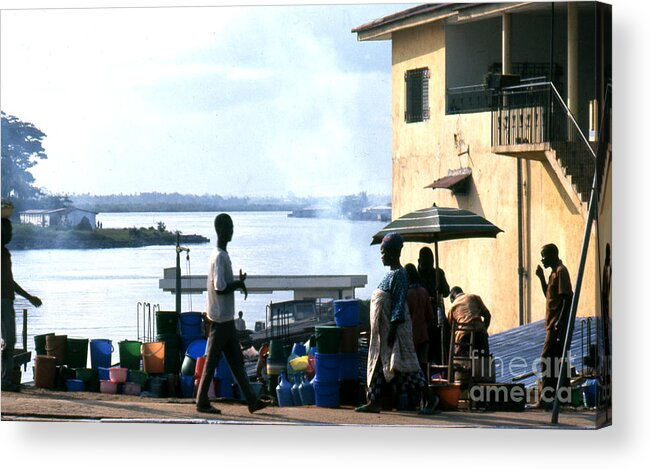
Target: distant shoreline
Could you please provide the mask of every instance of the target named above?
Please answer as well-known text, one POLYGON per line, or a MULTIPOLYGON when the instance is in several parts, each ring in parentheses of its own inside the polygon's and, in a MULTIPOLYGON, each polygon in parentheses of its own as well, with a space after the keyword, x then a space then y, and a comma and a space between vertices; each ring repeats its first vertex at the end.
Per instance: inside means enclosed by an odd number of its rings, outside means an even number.
MULTIPOLYGON (((47 228, 23 224, 16 224, 13 228, 12 240, 8 247, 12 250, 53 249, 104 249, 134 247, 141 247, 155 245, 175 245, 177 241, 176 233, 151 227, 147 228, 118 228, 87 230, 47 228)), ((199 244, 210 243, 209 239, 201 235, 192 234, 186 235, 180 234, 180 242, 184 244, 199 244)))

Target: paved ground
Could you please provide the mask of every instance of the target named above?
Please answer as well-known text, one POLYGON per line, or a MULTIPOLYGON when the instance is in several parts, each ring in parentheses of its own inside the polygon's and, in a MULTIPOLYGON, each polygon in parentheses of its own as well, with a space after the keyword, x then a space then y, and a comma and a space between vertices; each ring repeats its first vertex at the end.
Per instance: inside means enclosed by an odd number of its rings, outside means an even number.
POLYGON ((215 405, 222 410, 222 415, 216 416, 197 413, 191 399, 169 398, 156 398, 83 392, 79 393, 47 390, 33 387, 26 387, 19 393, 4 392, 0 395, 2 421, 43 421, 148 422, 233 424, 286 425, 354 425, 452 427, 461 428, 485 427, 492 428, 551 428, 592 429, 596 427, 596 416, 595 411, 567 409, 560 414, 559 425, 551 425, 551 412, 536 410, 516 412, 457 411, 440 413, 432 416, 422 416, 414 412, 383 412, 379 414, 365 414, 355 413, 352 407, 329 409, 313 406, 291 407, 268 407, 252 415, 242 403, 230 401, 216 401, 215 405))

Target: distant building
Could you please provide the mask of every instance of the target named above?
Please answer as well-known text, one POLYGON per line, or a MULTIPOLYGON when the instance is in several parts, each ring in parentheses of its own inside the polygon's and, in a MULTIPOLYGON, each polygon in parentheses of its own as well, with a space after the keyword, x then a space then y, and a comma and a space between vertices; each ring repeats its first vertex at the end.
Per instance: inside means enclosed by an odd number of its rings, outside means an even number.
POLYGON ((85 210, 74 207, 43 210, 28 210, 20 213, 20 221, 24 224, 31 224, 44 227, 53 226, 69 226, 73 227, 78 225, 85 217, 93 229, 96 227, 96 218, 97 212, 85 210))

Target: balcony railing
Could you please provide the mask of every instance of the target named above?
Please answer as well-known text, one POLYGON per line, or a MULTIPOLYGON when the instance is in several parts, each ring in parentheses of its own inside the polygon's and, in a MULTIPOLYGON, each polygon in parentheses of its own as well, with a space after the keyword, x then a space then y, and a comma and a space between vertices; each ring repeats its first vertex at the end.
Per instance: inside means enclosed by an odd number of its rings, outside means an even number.
POLYGON ((483 85, 472 85, 450 88, 448 88, 446 94, 446 114, 459 114, 491 111, 493 108, 493 100, 494 90, 488 89, 483 85))
POLYGON ((535 144, 548 143, 556 153, 557 158, 568 174, 572 177, 572 181, 583 198, 589 195, 595 169, 595 154, 574 118, 552 83, 537 83, 517 86, 503 89, 496 94, 492 119, 492 146, 509 146, 523 144, 535 144))

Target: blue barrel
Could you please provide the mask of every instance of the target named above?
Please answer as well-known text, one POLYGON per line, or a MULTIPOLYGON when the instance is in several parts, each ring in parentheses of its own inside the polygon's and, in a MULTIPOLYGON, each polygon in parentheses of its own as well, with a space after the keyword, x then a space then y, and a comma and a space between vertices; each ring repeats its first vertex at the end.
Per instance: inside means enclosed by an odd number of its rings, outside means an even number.
POLYGON ((99 367, 108 368, 111 366, 111 357, 113 350, 112 341, 108 339, 94 339, 90 341, 91 363, 91 368, 96 371, 99 367))
POLYGON ((343 353, 339 355, 339 381, 357 380, 359 375, 359 358, 358 354, 354 353, 343 353))
POLYGON ((316 352, 316 374, 315 378, 322 383, 330 383, 339 381, 340 354, 327 354, 316 352))
POLYGON ((202 313, 198 312, 184 312, 179 315, 180 335, 185 337, 192 336, 203 336, 203 318, 202 313))
POLYGON ((334 316, 336 325, 340 327, 346 327, 357 326, 359 323, 361 301, 357 299, 352 299, 348 300, 334 300, 334 316))
POLYGON ((180 380, 181 396, 184 398, 192 398, 194 393, 194 375, 180 375, 180 380))
POLYGON ((315 397, 315 402, 317 406, 322 407, 334 408, 339 407, 340 400, 339 391, 339 382, 322 382, 315 378, 313 382, 315 397))

